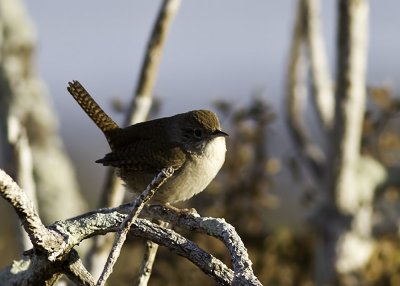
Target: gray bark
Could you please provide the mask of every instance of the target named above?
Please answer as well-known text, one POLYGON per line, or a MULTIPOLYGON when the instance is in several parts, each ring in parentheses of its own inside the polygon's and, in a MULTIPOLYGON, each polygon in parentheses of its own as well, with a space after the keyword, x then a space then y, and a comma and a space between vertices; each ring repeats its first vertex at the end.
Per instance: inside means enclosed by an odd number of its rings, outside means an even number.
MULTIPOLYGON (((0 195, 10 203, 20 218, 34 246, 33 250, 26 253, 28 257, 18 262, 0 272, 0 285, 53 285, 61 273, 68 275, 72 281, 77 281, 83 285, 94 285, 94 279, 86 270, 80 261, 78 254, 74 251, 74 247, 84 240, 90 237, 116 231, 132 210, 132 204, 122 205, 113 209, 106 208, 98 210, 45 227, 41 221, 31 202, 24 191, 4 172, 0 170, 0 195)), ((247 251, 234 228, 222 219, 202 217, 191 214, 178 212, 162 206, 153 206, 145 209, 144 215, 153 219, 161 220, 181 228, 206 234, 215 237, 224 243, 231 256, 232 270, 219 260, 173 230, 165 229, 142 218, 137 218, 133 223, 130 231, 134 234, 155 242, 168 248, 173 252, 187 258, 208 275, 214 278, 221 285, 261 285, 253 272, 247 251)))

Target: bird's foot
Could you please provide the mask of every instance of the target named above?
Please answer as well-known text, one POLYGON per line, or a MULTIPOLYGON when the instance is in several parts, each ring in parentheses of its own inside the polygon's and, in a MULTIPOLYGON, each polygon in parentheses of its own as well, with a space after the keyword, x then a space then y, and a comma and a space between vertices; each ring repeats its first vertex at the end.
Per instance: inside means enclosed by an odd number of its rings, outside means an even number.
POLYGON ((172 211, 181 215, 188 215, 199 216, 198 212, 193 208, 178 208, 174 206, 173 207, 170 203, 166 203, 165 206, 168 209, 172 211))

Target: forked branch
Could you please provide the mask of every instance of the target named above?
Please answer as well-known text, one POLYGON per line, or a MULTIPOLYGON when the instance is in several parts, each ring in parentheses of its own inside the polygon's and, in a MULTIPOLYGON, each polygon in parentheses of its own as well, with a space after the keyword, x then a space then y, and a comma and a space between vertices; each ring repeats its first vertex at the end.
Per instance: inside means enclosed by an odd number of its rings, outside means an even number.
POLYGON ((183 214, 167 207, 155 206, 144 208, 144 214, 148 217, 168 222, 176 226, 214 236, 224 242, 231 256, 233 271, 218 259, 203 250, 194 243, 172 230, 164 228, 145 219, 141 218, 132 221, 136 216, 126 214, 132 212, 132 204, 125 204, 113 209, 107 208, 101 209, 45 227, 21 189, 8 175, 1 171, 0 176, 0 193, 16 210, 27 229, 35 229, 35 235, 32 240, 36 240, 43 234, 51 233, 56 238, 46 240, 51 248, 47 247, 36 248, 37 242, 34 248, 40 250, 27 253, 29 257, 19 263, 25 266, 20 268, 10 267, 0 272, 0 284, 7 284, 12 280, 15 285, 37 285, 42 284, 46 281, 47 285, 52 285, 61 274, 65 274, 73 280, 83 285, 94 285, 93 279, 83 266, 73 248, 85 239, 95 236, 117 231, 122 222, 132 222, 132 226, 130 230, 132 234, 155 242, 188 259, 208 275, 214 278, 221 285, 262 285, 253 273, 247 251, 234 228, 222 219, 209 218, 188 214, 183 214), (36 228, 30 224, 39 225, 36 228))

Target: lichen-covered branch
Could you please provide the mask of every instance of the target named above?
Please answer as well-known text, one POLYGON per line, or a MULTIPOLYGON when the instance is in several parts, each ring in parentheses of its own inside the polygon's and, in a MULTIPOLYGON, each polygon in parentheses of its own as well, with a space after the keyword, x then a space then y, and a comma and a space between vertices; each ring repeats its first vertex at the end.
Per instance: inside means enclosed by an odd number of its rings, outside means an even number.
POLYGON ((34 205, 23 190, 21 190, 17 184, 4 171, 0 169, 0 195, 11 204, 20 219, 25 230, 28 234, 33 245, 38 249, 47 252, 49 260, 55 260, 61 253, 64 246, 63 241, 63 237, 57 233, 47 228, 42 222, 36 210, 34 205))
MULTIPOLYGON (((14 181, 2 171, 0 175, 0 190, 3 197, 13 205, 21 220, 27 227, 28 233, 35 232, 31 237, 35 250, 27 252, 28 257, 16 264, 20 268, 9 267, 0 272, 0 282, 5 281, 6 286, 11 281, 10 285, 38 285, 46 283, 50 285, 57 280, 60 274, 65 274, 73 280, 85 285, 94 285, 93 279, 83 266, 74 249, 81 241, 91 237, 117 231, 123 221, 132 221, 127 214, 132 212, 132 204, 125 204, 113 209, 108 208, 96 210, 65 221, 59 221, 47 227, 42 224, 30 201, 14 181)), ((225 243, 231 256, 233 271, 219 260, 200 248, 196 244, 180 235, 174 231, 164 228, 145 219, 138 218, 132 222, 130 230, 133 234, 155 242, 188 259, 208 275, 212 277, 219 283, 223 285, 262 285, 253 273, 247 251, 233 227, 227 223, 223 219, 203 218, 197 215, 183 214, 167 207, 157 206, 145 207, 145 215, 150 218, 165 221, 180 227, 214 236, 218 238, 225 243)))
POLYGON ((233 268, 235 275, 235 279, 238 279, 238 281, 249 280, 256 286, 259 282, 253 273, 251 260, 250 260, 246 249, 242 241, 236 232, 233 226, 229 225, 223 218, 213 218, 201 217, 198 215, 184 215, 178 211, 164 206, 151 206, 144 210, 144 215, 147 215, 152 218, 165 221, 174 226, 178 226, 188 230, 199 232, 215 237, 223 242, 229 251, 233 268))

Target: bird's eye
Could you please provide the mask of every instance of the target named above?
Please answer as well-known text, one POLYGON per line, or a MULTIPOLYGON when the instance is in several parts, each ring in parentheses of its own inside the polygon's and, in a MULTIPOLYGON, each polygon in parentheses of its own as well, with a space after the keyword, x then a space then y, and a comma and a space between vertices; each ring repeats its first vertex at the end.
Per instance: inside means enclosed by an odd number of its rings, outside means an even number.
POLYGON ((200 138, 202 137, 202 133, 203 134, 201 129, 194 129, 194 133, 195 137, 200 138))

